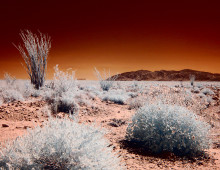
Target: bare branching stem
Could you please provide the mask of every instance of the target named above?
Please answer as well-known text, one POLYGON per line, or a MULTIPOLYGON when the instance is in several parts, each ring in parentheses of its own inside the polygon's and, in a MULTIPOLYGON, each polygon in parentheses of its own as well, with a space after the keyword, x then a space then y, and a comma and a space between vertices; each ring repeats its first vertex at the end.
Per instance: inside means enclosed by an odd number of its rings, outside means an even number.
POLYGON ((39 32, 40 35, 34 34, 31 31, 27 30, 25 31, 21 31, 20 35, 24 44, 21 46, 22 45, 15 46, 19 51, 23 58, 25 62, 25 68, 31 80, 31 83, 36 87, 34 88, 39 89, 44 84, 47 66, 47 59, 51 45, 51 38, 47 35, 45 35, 39 32))

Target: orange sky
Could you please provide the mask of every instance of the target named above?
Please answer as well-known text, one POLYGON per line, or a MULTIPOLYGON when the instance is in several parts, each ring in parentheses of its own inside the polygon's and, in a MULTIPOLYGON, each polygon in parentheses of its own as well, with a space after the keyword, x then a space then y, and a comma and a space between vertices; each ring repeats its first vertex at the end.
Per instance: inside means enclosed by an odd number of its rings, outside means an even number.
POLYGON ((21 42, 19 35, 20 29, 28 29, 35 33, 38 30, 51 36, 52 40, 52 46, 48 62, 48 72, 47 77, 51 78, 53 74, 53 67, 58 63, 61 69, 71 68, 76 71, 77 78, 95 79, 93 72, 95 66, 101 70, 105 68, 111 70, 112 74, 143 69, 152 71, 164 69, 169 70, 192 69, 220 73, 220 18, 219 5, 213 1, 208 3, 185 1, 181 3, 178 1, 156 1, 147 4, 145 0, 131 3, 128 1, 115 0, 107 1, 89 1, 83 0, 78 2, 70 1, 36 1, 37 3, 25 0, 17 2, 6 2, 0 6, 0 21, 1 19, 0 36, 0 79, 7 72, 19 78, 28 78, 26 73, 21 64, 22 58, 17 50, 11 43, 20 44, 21 42))

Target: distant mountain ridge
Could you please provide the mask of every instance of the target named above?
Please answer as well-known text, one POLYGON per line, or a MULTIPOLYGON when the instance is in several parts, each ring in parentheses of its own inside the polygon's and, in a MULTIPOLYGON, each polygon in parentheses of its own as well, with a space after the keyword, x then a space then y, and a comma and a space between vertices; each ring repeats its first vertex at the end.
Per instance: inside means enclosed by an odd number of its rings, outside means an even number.
MULTIPOLYGON (((140 70, 136 71, 126 72, 119 74, 116 80, 119 81, 134 81, 132 80, 141 81, 188 81, 190 75, 194 75, 196 81, 220 81, 220 74, 193 70, 189 69, 186 69, 178 71, 172 70, 168 70, 152 71, 154 72, 147 70, 140 70)), ((117 75, 115 75, 111 77, 115 77, 117 75)))

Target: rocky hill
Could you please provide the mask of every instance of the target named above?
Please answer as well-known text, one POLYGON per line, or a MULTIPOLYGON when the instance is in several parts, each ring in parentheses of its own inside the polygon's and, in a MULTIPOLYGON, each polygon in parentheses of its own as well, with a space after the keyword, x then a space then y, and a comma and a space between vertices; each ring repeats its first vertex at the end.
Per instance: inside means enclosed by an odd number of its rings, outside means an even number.
MULTIPOLYGON (((194 75, 196 81, 220 81, 220 74, 215 74, 207 72, 197 71, 196 70, 184 69, 185 70, 176 71, 172 70, 168 71, 166 70, 154 71, 154 72, 146 70, 140 70, 136 71, 126 72, 119 74, 118 73, 118 78, 115 80, 122 81, 130 81, 134 80, 141 81, 188 81, 190 76, 190 75, 194 75)), ((113 77, 116 76, 115 74, 113 77)))

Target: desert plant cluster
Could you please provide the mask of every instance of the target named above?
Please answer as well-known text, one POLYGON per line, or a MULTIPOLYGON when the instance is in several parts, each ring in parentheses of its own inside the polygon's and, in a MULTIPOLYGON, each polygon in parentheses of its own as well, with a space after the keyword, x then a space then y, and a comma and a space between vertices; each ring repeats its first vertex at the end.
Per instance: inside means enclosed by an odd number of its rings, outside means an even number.
MULTIPOLYGON (((103 169, 111 169, 114 164, 120 170, 122 163, 115 152, 104 141, 104 136, 99 134, 99 130, 91 128, 90 132, 90 125, 82 125, 77 120, 80 113, 84 113, 83 108, 99 108, 93 101, 100 101, 103 103, 112 103, 116 105, 127 107, 127 110, 133 110, 134 114, 131 118, 131 123, 127 123, 127 128, 124 140, 143 149, 149 153, 158 154, 169 151, 178 156, 198 156, 211 147, 210 131, 212 124, 204 119, 200 118, 202 111, 216 104, 213 98, 214 89, 204 84, 202 87, 196 87, 188 86, 189 82, 186 82, 185 87, 177 87, 179 83, 167 85, 161 83, 153 82, 144 84, 144 82, 135 82, 142 87, 140 94, 138 90, 141 87, 134 88, 134 82, 117 82, 107 91, 103 90, 97 81, 79 81, 74 78, 72 73, 60 71, 56 65, 54 79, 46 82, 44 86, 37 91, 30 82, 15 80, 14 84, 9 89, 5 90, 7 86, 8 81, 2 81, 1 96, 2 106, 5 103, 12 103, 16 101, 24 101, 33 98, 46 102, 52 115, 47 124, 42 127, 37 127, 26 135, 9 144, 1 150, 1 166, 6 168, 9 166, 16 168, 33 168, 38 169, 44 167, 48 167, 70 169, 103 169), (74 121, 70 119, 52 118, 60 113, 64 113, 74 117, 74 121), (118 83, 124 84, 119 88, 118 83), (105 158, 106 154, 110 157, 105 158), (102 150, 106 150, 107 154, 102 150), (108 163, 109 167, 105 167, 108 163)), ((117 124, 115 126, 121 126, 117 124)))
POLYGON ((118 76, 111 78, 110 75, 104 72, 104 77, 95 67, 95 70, 98 81, 77 80, 75 76, 75 72, 70 70, 62 71, 57 64, 54 68, 54 76, 52 80, 45 81, 46 61, 50 46, 50 39, 41 34, 42 39, 38 39, 36 35, 27 31, 27 35, 23 33, 21 35, 29 54, 25 53, 21 47, 18 47, 25 60, 30 77, 30 81, 26 80, 18 80, 7 73, 4 80, 0 81, 0 107, 13 106, 17 102, 23 102, 31 100, 33 102, 38 101, 46 103, 48 115, 44 123, 28 130, 26 134, 4 144, 0 145, 0 169, 127 169, 133 169, 129 162, 125 161, 134 158, 129 158, 125 155, 134 147, 147 153, 155 155, 160 155, 168 152, 180 157, 189 158, 204 158, 213 143, 211 135, 211 130, 220 128, 218 119, 211 115, 207 116, 206 114, 209 109, 219 106, 219 94, 220 84, 216 82, 211 83, 203 82, 195 82, 195 77, 187 82, 144 82, 130 81, 124 82, 115 81, 118 76), (111 106, 118 110, 111 110, 111 106), (32 73, 37 71, 37 75, 32 73), (105 129, 99 127, 103 125, 105 129), (126 147, 122 144, 126 142, 126 147), (41 58, 39 60, 33 57, 41 58), (111 116, 120 116, 118 118, 111 116), (113 132, 114 128, 118 130, 113 132), (33 49, 38 49, 37 52, 33 49))

